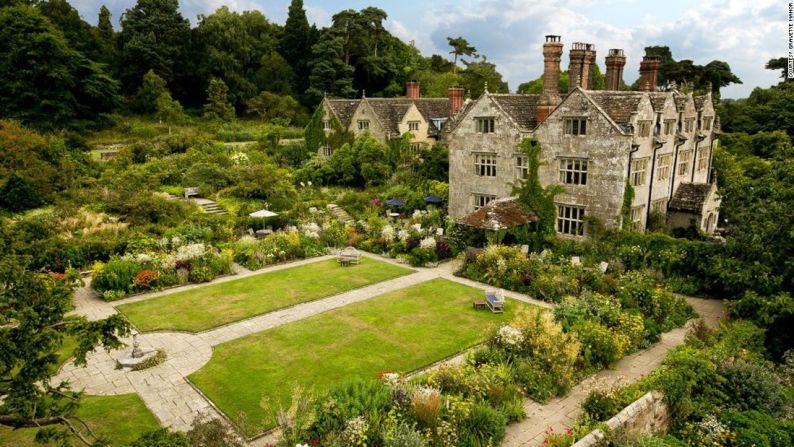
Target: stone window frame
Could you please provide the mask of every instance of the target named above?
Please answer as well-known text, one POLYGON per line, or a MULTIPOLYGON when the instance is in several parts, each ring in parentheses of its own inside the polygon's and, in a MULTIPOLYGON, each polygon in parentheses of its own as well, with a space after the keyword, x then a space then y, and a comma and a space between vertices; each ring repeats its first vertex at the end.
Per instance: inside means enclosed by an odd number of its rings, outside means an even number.
POLYGON ((693 131, 694 131, 695 126, 694 125, 695 121, 695 117, 688 117, 684 119, 684 124, 685 132, 689 133, 693 131))
POLYGON ((475 175, 482 177, 497 177, 497 154, 493 152, 476 152, 474 155, 474 167, 475 175))
POLYGON ((668 202, 668 198, 664 197, 662 198, 656 199, 651 202, 651 211, 664 214, 666 210, 668 202))
POLYGON ((650 137, 653 120, 637 120, 637 135, 642 138, 650 137))
POLYGON ((419 131, 419 129, 421 122, 417 120, 418 121, 408 121, 408 130, 411 131, 419 131))
POLYGON ((711 130, 711 129, 713 118, 712 116, 703 116, 702 119, 703 122, 702 127, 703 130, 711 130))
POLYGON ((645 213, 645 204, 637 206, 631 208, 631 222, 632 226, 636 229, 640 228, 642 222, 642 218, 645 213))
POLYGON ((529 157, 525 154, 521 153, 519 154, 515 154, 514 158, 516 179, 524 179, 528 178, 529 170, 529 157))
POLYGON ((566 185, 577 185, 586 186, 587 184, 588 170, 590 163, 590 159, 583 157, 575 157, 561 156, 557 158, 558 162, 559 182, 566 185))
POLYGON ((703 171, 708 169, 710 148, 700 148, 698 152, 697 167, 697 172, 703 171))
POLYGON ((676 119, 672 118, 673 119, 669 118, 668 119, 664 119, 664 135, 670 135, 674 134, 675 129, 676 119))
POLYGON ((495 133, 495 126, 496 118, 492 116, 479 116, 474 118, 475 120, 475 128, 477 133, 488 134, 495 133))
POLYGON ((358 130, 369 130, 370 120, 358 120, 357 122, 358 130))
POLYGON ((650 157, 645 157, 643 158, 633 159, 631 162, 631 171, 630 178, 632 186, 642 186, 646 184, 648 168, 650 157))
POLYGON ((556 203, 556 211, 555 228, 558 234, 569 236, 585 236, 585 224, 584 220, 586 215, 586 207, 580 205, 561 203, 556 203))
POLYGON ((487 205, 498 197, 496 195, 484 193, 472 193, 472 198, 473 208, 475 212, 487 205))
POLYGON ((322 155, 325 157, 331 157, 333 152, 332 149, 329 144, 326 144, 321 147, 321 149, 322 155))
POLYGON ((330 119, 326 119, 328 118, 322 120, 323 127, 323 130, 331 130, 331 128, 330 119))
POLYGON ((426 143, 420 142, 413 142, 409 143, 409 150, 414 153, 421 151, 426 145, 426 143))
POLYGON ((585 116, 569 116, 563 118, 563 134, 566 136, 583 136, 587 135, 587 126, 588 118, 585 116))
POLYGON ((691 149, 684 149, 679 152, 679 161, 677 169, 677 175, 682 176, 689 175, 690 171, 690 166, 693 150, 691 149))
POLYGON ((658 154, 656 162, 656 181, 665 181, 669 179, 672 172, 672 161, 673 153, 665 153, 663 154, 658 154), (662 162, 664 159, 664 163, 662 162))

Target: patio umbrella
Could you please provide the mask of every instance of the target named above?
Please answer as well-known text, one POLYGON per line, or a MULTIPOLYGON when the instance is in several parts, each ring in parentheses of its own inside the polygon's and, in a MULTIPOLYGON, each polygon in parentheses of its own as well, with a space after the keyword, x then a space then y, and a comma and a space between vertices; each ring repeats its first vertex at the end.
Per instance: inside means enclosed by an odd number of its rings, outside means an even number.
POLYGON ((429 204, 438 204, 443 203, 443 199, 435 195, 429 195, 424 198, 425 202, 429 204))
POLYGON ((385 202, 387 206, 394 206, 396 207, 403 206, 405 203, 406 202, 400 199, 390 199, 385 202))
POLYGON ((277 216, 278 214, 265 209, 263 209, 250 213, 249 215, 250 217, 261 218, 265 218, 277 216))

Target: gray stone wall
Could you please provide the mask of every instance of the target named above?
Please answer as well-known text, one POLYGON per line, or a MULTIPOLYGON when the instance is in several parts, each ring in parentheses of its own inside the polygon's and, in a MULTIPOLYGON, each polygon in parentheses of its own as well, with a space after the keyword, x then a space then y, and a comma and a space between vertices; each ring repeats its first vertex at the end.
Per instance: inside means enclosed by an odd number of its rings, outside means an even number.
MULTIPOLYGON (((605 423, 611 431, 622 431, 630 436, 635 435, 666 433, 669 429, 670 421, 669 409, 665 403, 663 394, 659 392, 649 392, 625 408, 615 416, 605 423)), ((600 429, 596 429, 575 443, 572 447, 592 447, 602 445, 605 438, 604 434, 600 429)))
POLYGON ((454 218, 461 218, 474 211, 474 194, 486 194, 498 197, 508 197, 512 195, 513 186, 517 179, 515 162, 518 151, 516 147, 521 141, 524 135, 516 124, 504 114, 492 100, 485 96, 475 103, 461 120, 454 131, 447 136, 450 155, 449 193, 449 214, 454 218), (478 176, 475 172, 475 159, 478 154, 492 154, 496 156, 497 164, 497 177, 478 176), (482 134, 477 132, 476 121, 477 117, 495 117, 495 133, 482 134))
POLYGON ((542 148, 539 178, 543 185, 561 185, 565 191, 555 197, 555 203, 583 206, 585 210, 585 216, 597 217, 607 228, 618 228, 621 224, 621 211, 626 179, 628 172, 628 159, 631 146, 631 137, 622 133, 611 121, 607 119, 585 95, 578 91, 567 97, 555 110, 534 132, 534 136, 541 144, 542 148), (582 158, 588 160, 587 185, 569 185, 560 183, 559 163, 561 158, 582 158), (568 117, 587 117, 587 135, 564 135, 564 120, 568 117))

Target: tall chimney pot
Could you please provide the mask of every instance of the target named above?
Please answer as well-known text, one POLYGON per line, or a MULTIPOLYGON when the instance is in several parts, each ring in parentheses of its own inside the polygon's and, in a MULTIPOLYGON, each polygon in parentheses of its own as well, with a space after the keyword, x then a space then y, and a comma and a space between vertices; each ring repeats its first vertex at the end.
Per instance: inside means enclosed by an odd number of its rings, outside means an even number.
POLYGON ((623 80, 623 72, 626 61, 626 57, 624 51, 621 49, 610 49, 605 60, 606 70, 606 90, 615 91, 619 91, 623 80))
POLYGON ((645 55, 640 64, 640 80, 639 82, 641 91, 656 91, 658 73, 658 69, 661 61, 660 57, 645 55))
POLYGON ((415 80, 410 80, 406 82, 406 97, 410 99, 420 99, 420 85, 419 81, 415 80))
POLYGON ((570 62, 568 70, 569 74, 568 93, 571 93, 577 86, 581 86, 585 67, 585 63, 587 47, 588 44, 580 42, 574 42, 569 53, 570 62))
POLYGON ((448 87, 449 109, 449 114, 450 118, 454 116, 462 109, 464 102, 464 88, 460 87, 448 87))
POLYGON ((536 111, 536 119, 538 123, 542 122, 561 101, 559 90, 559 83, 561 70, 560 65, 563 48, 560 35, 546 35, 543 47, 544 64, 543 83, 543 90, 536 111))
POLYGON ((585 47, 585 56, 583 62, 581 78, 580 84, 583 89, 587 90, 591 89, 591 81, 592 71, 591 69, 596 60, 596 56, 595 45, 587 43, 585 47))

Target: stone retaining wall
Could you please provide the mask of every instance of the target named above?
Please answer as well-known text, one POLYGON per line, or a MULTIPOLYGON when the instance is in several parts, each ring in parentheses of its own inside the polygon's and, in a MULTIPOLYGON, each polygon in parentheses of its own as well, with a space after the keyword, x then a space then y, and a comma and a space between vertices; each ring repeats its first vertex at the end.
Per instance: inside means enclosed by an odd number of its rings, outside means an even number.
MULTIPOLYGON (((662 393, 657 391, 653 391, 646 394, 632 403, 615 416, 605 423, 611 431, 623 430, 628 434, 640 434, 661 433, 669 431, 670 415, 662 393)), ((595 429, 572 446, 575 447, 595 447, 606 437, 600 429, 595 429)))

